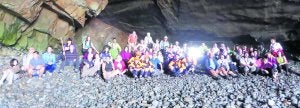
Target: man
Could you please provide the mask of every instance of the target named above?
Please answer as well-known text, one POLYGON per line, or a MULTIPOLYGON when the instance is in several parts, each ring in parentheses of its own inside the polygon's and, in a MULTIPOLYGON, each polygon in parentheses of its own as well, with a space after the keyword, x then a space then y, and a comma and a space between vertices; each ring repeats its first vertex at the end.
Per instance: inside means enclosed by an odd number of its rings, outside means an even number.
POLYGON ((129 49, 131 52, 137 43, 138 37, 135 31, 133 31, 133 33, 129 35, 128 39, 128 43, 129 49))
POLYGON ((153 43, 154 43, 152 38, 149 32, 148 32, 144 39, 145 43, 146 44, 148 48, 152 48, 153 47, 153 43))
POLYGON ((28 73, 30 78, 33 76, 39 76, 37 77, 41 78, 45 70, 45 64, 43 60, 40 56, 38 51, 36 51, 33 53, 33 57, 30 61, 30 67, 28 73))
POLYGON ((110 51, 109 51, 111 55, 112 58, 115 59, 116 59, 120 52, 121 52, 121 48, 119 44, 117 42, 116 38, 113 38, 113 42, 112 42, 110 51))
POLYGON ((157 76, 161 74, 162 72, 163 74, 163 70, 162 67, 163 69, 162 63, 163 62, 159 60, 158 55, 157 53, 154 53, 150 61, 151 61, 154 67, 153 70, 154 68, 154 74, 153 72, 154 76, 157 76))
POLYGON ((164 40, 160 42, 160 48, 162 49, 166 49, 164 48, 169 47, 170 43, 169 44, 168 37, 166 36, 164 36, 164 40))
POLYGON ((27 72, 29 69, 30 65, 30 61, 33 57, 34 54, 33 54, 35 51, 35 49, 31 47, 28 49, 28 54, 24 55, 23 58, 23 65, 21 69, 27 72))
POLYGON ((213 52, 209 52, 208 55, 208 57, 205 61, 205 67, 208 72, 212 77, 212 78, 216 80, 220 79, 218 77, 220 73, 218 69, 219 69, 219 64, 218 66, 217 60, 216 60, 213 52))
POLYGON ((66 58, 61 64, 59 73, 63 73, 61 72, 63 71, 65 66, 73 66, 76 73, 77 71, 78 73, 79 63, 78 54, 75 50, 75 46, 74 45, 70 45, 70 50, 65 52, 65 58, 66 58))
POLYGON ((284 55, 283 50, 283 49, 280 43, 276 42, 276 40, 273 36, 273 38, 271 38, 270 42, 271 40, 270 51, 271 52, 273 56, 277 57, 278 56, 278 52, 282 52, 280 53, 284 55))
POLYGON ((245 56, 241 58, 240 61, 240 66, 242 69, 244 74, 247 75, 250 73, 252 73, 256 71, 257 70, 255 65, 255 61, 249 57, 249 53, 245 53, 244 55, 245 56))
POLYGON ((50 77, 56 68, 56 55, 52 53, 53 51, 52 47, 50 46, 48 46, 47 51, 47 52, 42 55, 42 57, 45 63, 45 71, 49 71, 49 72, 50 77))

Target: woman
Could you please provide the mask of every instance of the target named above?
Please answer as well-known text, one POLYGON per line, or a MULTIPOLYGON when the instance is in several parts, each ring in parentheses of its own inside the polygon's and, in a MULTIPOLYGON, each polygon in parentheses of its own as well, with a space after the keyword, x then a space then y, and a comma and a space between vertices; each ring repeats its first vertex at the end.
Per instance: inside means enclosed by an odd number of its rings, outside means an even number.
POLYGON ((103 50, 100 54, 100 58, 102 59, 107 57, 111 57, 110 52, 109 54, 110 47, 108 46, 104 46, 103 50))
POLYGON ((279 69, 279 72, 282 72, 282 69, 285 68, 287 75, 288 73, 288 62, 285 56, 281 54, 283 53, 279 52, 277 53, 278 57, 276 58, 277 60, 278 65, 279 69))
POLYGON ((116 75, 118 74, 115 70, 112 59, 111 57, 107 57, 103 59, 102 67, 102 71, 103 73, 102 74, 105 81, 106 81, 112 78, 116 75))
POLYGON ((83 38, 82 45, 83 48, 82 49, 82 54, 85 54, 88 50, 90 48, 94 49, 97 53, 99 53, 96 49, 91 41, 91 37, 89 36, 87 36, 84 40, 83 38))
POLYGON ((120 55, 123 60, 121 61, 127 62, 128 62, 128 61, 131 57, 131 51, 130 53, 129 49, 127 45, 124 49, 124 50, 121 51, 120 55))
POLYGON ((3 72, 4 72, 2 77, 0 81, 0 86, 3 84, 4 80, 7 80, 9 85, 13 83, 13 80, 15 76, 16 78, 15 74, 20 71, 20 67, 17 59, 11 59, 10 61, 10 65, 6 68, 5 69, 3 72))
POLYGON ((125 75, 123 74, 127 71, 125 63, 122 59, 122 58, 119 54, 116 60, 114 60, 114 67, 116 71, 119 75, 125 75))
POLYGON ((93 64, 94 64, 92 68, 89 64, 89 63, 84 62, 84 66, 83 66, 81 74, 81 78, 87 77, 90 76, 95 76, 98 71, 99 73, 102 62, 99 55, 95 55, 95 59, 93 60, 93 64))
POLYGON ((273 63, 272 63, 267 59, 269 58, 264 58, 262 61, 262 65, 261 63, 260 69, 261 73, 265 75, 269 75, 272 76, 272 77, 275 82, 277 79, 277 73, 278 75, 277 70, 273 63))
POLYGON ((93 67, 94 63, 93 65, 94 54, 95 55, 92 48, 88 48, 88 50, 86 52, 83 57, 83 61, 84 63, 88 63, 90 67, 93 67))

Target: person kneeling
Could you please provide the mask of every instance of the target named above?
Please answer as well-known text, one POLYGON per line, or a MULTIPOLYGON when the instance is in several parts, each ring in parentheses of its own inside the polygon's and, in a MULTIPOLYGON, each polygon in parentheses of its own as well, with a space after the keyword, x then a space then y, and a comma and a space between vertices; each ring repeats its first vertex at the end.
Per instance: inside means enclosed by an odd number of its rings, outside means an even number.
POLYGON ((181 74, 185 73, 186 69, 186 67, 183 62, 183 60, 182 62, 179 58, 179 55, 175 55, 174 61, 173 59, 169 64, 169 68, 171 72, 171 75, 175 77, 180 77, 181 75, 181 74))
POLYGON ((12 59, 10 62, 10 66, 4 69, 6 70, 2 71, 4 72, 0 81, 0 87, 6 79, 6 81, 7 81, 10 86, 13 82, 14 78, 16 75, 16 73, 20 71, 20 67, 18 63, 18 60, 16 59, 12 59))

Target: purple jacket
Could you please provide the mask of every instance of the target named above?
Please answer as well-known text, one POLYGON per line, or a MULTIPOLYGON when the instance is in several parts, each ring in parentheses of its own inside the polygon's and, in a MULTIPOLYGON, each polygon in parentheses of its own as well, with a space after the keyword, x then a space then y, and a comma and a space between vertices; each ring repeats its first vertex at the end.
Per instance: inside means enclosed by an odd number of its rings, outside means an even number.
POLYGON ((260 69, 264 69, 273 68, 273 64, 269 63, 264 64, 266 63, 262 63, 260 67, 260 69))
POLYGON ((124 61, 128 61, 131 57, 131 53, 129 52, 124 51, 126 50, 122 50, 120 54, 123 60, 124 61))
POLYGON ((273 65, 277 64, 277 62, 276 58, 268 58, 268 61, 273 65))

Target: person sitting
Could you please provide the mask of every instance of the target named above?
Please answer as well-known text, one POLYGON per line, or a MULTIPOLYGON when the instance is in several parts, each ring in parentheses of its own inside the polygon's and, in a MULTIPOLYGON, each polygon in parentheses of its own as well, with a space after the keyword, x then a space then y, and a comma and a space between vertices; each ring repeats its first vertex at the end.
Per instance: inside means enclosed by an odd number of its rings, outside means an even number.
POLYGON ((83 38, 82 43, 82 48, 83 46, 82 50, 82 54, 83 54, 87 53, 88 49, 93 48, 91 49, 95 50, 95 52, 99 53, 94 46, 94 44, 93 44, 90 36, 85 36, 87 37, 83 38))
POLYGON ((218 44, 216 43, 214 43, 212 48, 212 52, 215 56, 218 55, 219 55, 220 51, 219 47, 218 49, 218 44))
POLYGON ((283 54, 284 56, 283 49, 280 43, 276 42, 276 40, 273 36, 273 39, 272 37, 270 41, 271 41, 270 47, 270 51, 273 56, 277 57, 278 56, 278 52, 281 52, 282 56, 283 54))
POLYGON ((65 52, 65 57, 66 59, 62 62, 60 66, 60 70, 59 73, 63 73, 61 72, 63 71, 65 66, 72 66, 74 67, 74 71, 77 72, 79 71, 79 66, 80 62, 79 64, 78 54, 75 50, 75 46, 73 45, 71 45, 70 48, 70 50, 65 52))
POLYGON ((249 57, 249 53, 245 53, 244 55, 245 56, 241 58, 240 61, 240 67, 242 71, 242 72, 244 75, 248 75, 250 73, 254 73, 256 70, 255 62, 249 57))
POLYGON ((117 42, 116 38, 113 38, 113 42, 111 43, 111 47, 109 51, 111 55, 112 58, 115 59, 116 59, 118 55, 121 51, 121 47, 120 46, 117 42))
POLYGON ((277 71, 278 72, 276 68, 276 66, 274 66, 274 64, 267 59, 269 58, 263 58, 262 63, 260 67, 260 70, 263 75, 268 75, 272 76, 273 80, 276 81, 277 79, 277 73, 278 75, 277 71))
POLYGON ((288 74, 288 63, 287 59, 284 55, 283 56, 281 52, 279 52, 277 53, 278 57, 276 58, 277 60, 279 71, 280 72, 282 72, 282 69, 285 68, 287 76, 288 74))
POLYGON ((179 55, 175 55, 173 61, 172 59, 168 66, 171 72, 171 75, 175 77, 180 77, 181 75, 181 74, 185 73, 186 69, 185 63, 183 63, 183 62, 179 57, 179 55))
POLYGON ((32 76, 39 76, 37 77, 42 78, 43 73, 44 75, 45 67, 45 63, 44 61, 40 56, 38 51, 35 51, 34 54, 33 58, 30 60, 30 67, 28 73, 31 79, 32 76))
POLYGON ((110 47, 108 46, 104 46, 103 50, 100 54, 100 58, 103 59, 107 57, 111 57, 111 54, 109 53, 110 47))
POLYGON ((45 71, 49 71, 49 75, 51 76, 56 68, 56 56, 53 52, 52 54, 53 50, 51 46, 48 46, 47 51, 47 52, 42 55, 42 57, 45 63, 45 71))
POLYGON ((153 70, 154 67, 152 63, 151 62, 149 57, 144 57, 144 60, 142 62, 143 68, 143 72, 142 75, 143 73, 142 77, 148 78, 146 77, 152 77, 153 76, 154 68, 153 70))
POLYGON ((76 47, 77 49, 76 44, 75 45, 70 37, 69 39, 68 37, 67 42, 68 43, 64 44, 62 39, 61 38, 62 49, 62 53, 59 55, 57 60, 59 61, 60 60, 65 60, 66 59, 65 54, 65 52, 70 51, 70 46, 73 45, 75 49, 74 49, 76 53, 77 51, 76 47))
POLYGON ((191 56, 186 56, 185 58, 184 56, 183 62, 186 63, 187 68, 186 66, 187 70, 187 72, 186 70, 184 74, 188 74, 188 72, 190 72, 194 73, 197 62, 197 59, 195 58, 189 57, 191 56))
POLYGON ((150 60, 153 65, 154 73, 153 71, 153 76, 157 76, 161 74, 162 72, 163 74, 163 70, 162 61, 158 58, 158 54, 156 53, 154 53, 150 60))
POLYGON ((205 61, 205 67, 207 72, 211 75, 213 79, 218 80, 219 78, 218 79, 219 73, 220 73, 218 69, 219 69, 219 64, 218 66, 217 60, 216 60, 213 52, 209 52, 208 55, 207 59, 205 61))
POLYGON ((88 63, 90 67, 93 67, 94 64, 93 63, 94 58, 95 54, 96 53, 94 53, 92 48, 88 48, 87 52, 85 53, 83 57, 83 61, 84 63, 88 63))
POLYGON ((134 78, 137 78, 138 76, 141 77, 142 76, 141 71, 143 71, 142 68, 142 64, 140 58, 140 56, 135 56, 137 57, 133 57, 129 60, 128 65, 129 63, 128 67, 134 78))
POLYGON ((125 50, 122 50, 120 54, 123 60, 121 61, 125 61, 123 62, 127 63, 131 57, 131 52, 130 52, 128 47, 127 46, 123 49, 125 50))
POLYGON ((28 49, 28 54, 24 55, 23 58, 23 62, 22 60, 23 64, 23 65, 21 69, 25 71, 26 72, 28 72, 30 65, 30 61, 33 57, 34 54, 33 54, 35 51, 35 49, 31 47, 28 49))
POLYGON ((99 72, 102 64, 102 62, 99 55, 95 55, 95 59, 93 61, 93 66, 90 66, 90 64, 86 62, 84 62, 84 65, 81 72, 81 78, 90 77, 92 77, 98 74, 96 73, 99 72))
POLYGON ((114 77, 118 74, 115 70, 113 62, 111 57, 107 57, 103 59, 102 68, 102 72, 103 78, 106 82, 107 81, 114 77))
POLYGON ((226 58, 225 55, 220 55, 219 59, 220 57, 220 59, 216 61, 218 62, 220 75, 224 76, 227 80, 229 76, 229 75, 236 76, 236 74, 235 74, 231 71, 230 70, 230 64, 229 66, 230 62, 229 59, 226 58))
POLYGON ((5 80, 7 81, 10 86, 12 84, 14 79, 15 79, 16 75, 16 73, 20 71, 20 67, 17 59, 11 59, 10 61, 10 65, 4 68, 3 74, 1 79, 0 82, 0 86, 2 86, 5 80))
POLYGON ((117 59, 114 60, 114 67, 118 74, 122 76, 124 75, 127 70, 126 67, 125 62, 123 61, 121 56, 119 54, 117 58, 117 59))

